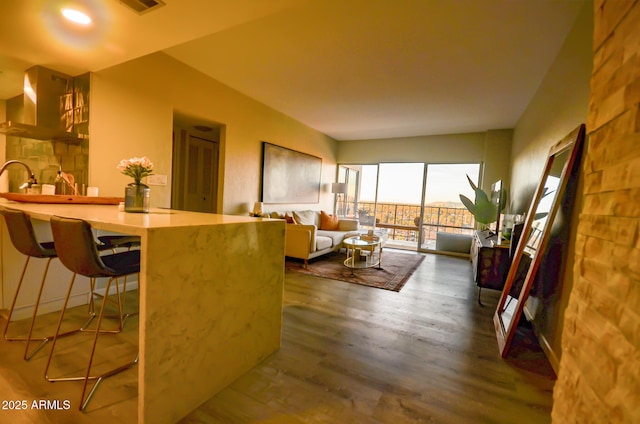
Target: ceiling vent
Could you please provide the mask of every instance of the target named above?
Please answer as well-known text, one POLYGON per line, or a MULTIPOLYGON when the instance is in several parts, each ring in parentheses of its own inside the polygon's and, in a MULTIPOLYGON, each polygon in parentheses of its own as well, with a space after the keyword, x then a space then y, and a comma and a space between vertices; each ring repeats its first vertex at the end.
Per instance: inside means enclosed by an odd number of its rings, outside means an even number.
POLYGON ((156 9, 165 5, 164 1, 158 0, 120 0, 121 3, 127 6, 136 12, 136 13, 141 15, 156 9))

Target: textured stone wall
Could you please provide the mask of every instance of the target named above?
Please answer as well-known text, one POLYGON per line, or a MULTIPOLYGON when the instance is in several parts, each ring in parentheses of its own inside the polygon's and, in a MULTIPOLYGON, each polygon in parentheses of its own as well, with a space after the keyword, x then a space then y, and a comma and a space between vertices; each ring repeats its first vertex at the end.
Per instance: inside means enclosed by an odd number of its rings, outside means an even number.
MULTIPOLYGON (((72 174, 78 184, 79 189, 88 182, 89 139, 76 140, 72 142, 57 140, 36 140, 11 136, 6 136, 6 160, 19 160, 27 164, 34 173, 39 183, 44 184, 52 184, 61 165, 63 171, 72 174)), ((15 166, 7 169, 9 175, 9 192, 19 192, 19 186, 26 181, 27 173, 23 167, 15 166)))
POLYGON ((558 378, 554 392, 553 421, 558 423, 593 422, 640 422, 640 0, 595 0, 594 5, 594 60, 587 131, 589 136, 584 166, 585 181, 582 210, 578 226, 574 267, 574 286, 566 312, 562 340, 563 351, 558 378))

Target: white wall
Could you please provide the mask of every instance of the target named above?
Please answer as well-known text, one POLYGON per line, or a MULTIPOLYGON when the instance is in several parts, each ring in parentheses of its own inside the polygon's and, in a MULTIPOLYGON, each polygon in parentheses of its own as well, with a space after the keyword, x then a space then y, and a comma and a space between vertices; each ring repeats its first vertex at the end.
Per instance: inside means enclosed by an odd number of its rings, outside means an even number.
MULTIPOLYGON (((90 161, 89 184, 98 186, 102 195, 122 196, 125 185, 131 180, 114 169, 120 159, 145 155, 155 163, 154 173, 170 175, 172 151, 172 121, 174 111, 208 121, 226 125, 226 132, 221 144, 221 154, 223 187, 220 194, 223 201, 222 213, 237 214, 249 212, 260 193, 261 167, 261 142, 265 141, 321 157, 323 161, 322 178, 322 191, 320 203, 297 205, 265 205, 265 210, 308 209, 332 210, 333 196, 330 192, 330 183, 335 180, 336 158, 336 141, 186 66, 162 53, 156 53, 95 73, 92 78, 91 94, 90 161)), ((151 205, 170 207, 170 187, 152 186, 151 205)))

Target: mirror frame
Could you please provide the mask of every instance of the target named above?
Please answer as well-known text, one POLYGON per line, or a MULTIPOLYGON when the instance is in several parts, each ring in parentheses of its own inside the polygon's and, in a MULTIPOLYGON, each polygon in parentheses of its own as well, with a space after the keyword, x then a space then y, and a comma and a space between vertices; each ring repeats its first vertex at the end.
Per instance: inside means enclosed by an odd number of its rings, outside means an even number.
POLYGON ((522 233, 516 249, 498 305, 493 318, 499 349, 503 358, 507 356, 512 341, 516 331, 525 306, 525 302, 532 286, 550 235, 553 222, 566 188, 568 179, 579 155, 585 138, 585 125, 582 124, 564 138, 551 147, 539 184, 530 205, 522 233), (510 322, 506 326, 503 317, 506 303, 516 279, 520 275, 519 271, 528 239, 531 234, 536 211, 545 191, 545 184, 553 165, 554 159, 559 155, 570 150, 570 155, 561 172, 559 184, 543 229, 538 248, 533 254, 518 297, 516 307, 510 322))

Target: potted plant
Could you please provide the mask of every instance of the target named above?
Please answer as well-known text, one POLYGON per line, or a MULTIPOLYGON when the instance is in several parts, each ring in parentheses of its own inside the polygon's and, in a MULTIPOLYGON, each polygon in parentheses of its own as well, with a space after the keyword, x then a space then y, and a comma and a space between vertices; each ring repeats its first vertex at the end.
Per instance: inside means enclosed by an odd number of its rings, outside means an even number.
MULTIPOLYGON (((488 225, 496 221, 498 214, 498 206, 494 204, 483 190, 475 185, 467 174, 467 178, 475 194, 475 201, 471 201, 467 196, 460 194, 460 199, 464 205, 474 217, 476 223, 480 224, 481 229, 486 229, 488 225)), ((501 204, 501 209, 503 209, 506 204, 506 190, 502 187, 501 204)))
POLYGON ((140 158, 136 157, 129 159, 122 159, 116 168, 123 174, 132 177, 135 181, 125 187, 125 197, 124 208, 125 212, 149 213, 149 207, 150 187, 141 182, 142 178, 153 175, 153 163, 145 156, 140 158))

